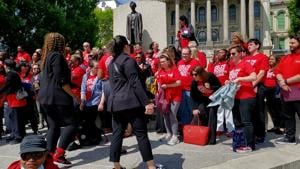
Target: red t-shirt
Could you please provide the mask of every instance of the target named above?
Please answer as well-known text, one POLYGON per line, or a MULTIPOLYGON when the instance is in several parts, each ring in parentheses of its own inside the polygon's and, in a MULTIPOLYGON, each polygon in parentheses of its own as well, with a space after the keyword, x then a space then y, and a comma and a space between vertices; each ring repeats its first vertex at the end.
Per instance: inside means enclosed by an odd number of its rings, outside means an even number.
MULTIPOLYGON (((0 94, 0 108, 3 108, 4 107, 5 95, 4 94, 0 94)), ((0 87, 1 89, 4 85, 6 80, 4 75, 0 75, 0 87)))
POLYGON ((91 97, 94 84, 94 81, 97 76, 98 75, 90 75, 89 73, 86 83, 86 100, 89 100, 91 97))
POLYGON ((247 56, 243 59, 249 63, 255 68, 255 72, 258 74, 260 70, 262 70, 267 71, 269 67, 268 57, 262 53, 259 53, 253 56, 247 56))
POLYGON ((76 96, 80 97, 80 93, 82 80, 84 73, 85 75, 85 71, 81 66, 77 66, 77 67, 72 69, 71 73, 72 91, 76 96))
MULTIPOLYGON (((157 76, 157 81, 159 85, 166 84, 170 84, 174 83, 181 78, 181 76, 179 72, 175 66, 172 69, 168 70, 167 71, 162 69, 158 71, 157 76)), ((174 101, 179 102, 181 101, 181 97, 182 93, 181 90, 181 86, 177 87, 167 88, 165 90, 165 97, 170 101, 174 101)))
POLYGON ((182 48, 186 48, 188 47, 189 39, 186 38, 181 35, 185 34, 189 34, 190 32, 189 28, 186 26, 184 26, 184 27, 180 29, 177 35, 178 39, 179 37, 180 47, 182 48))
POLYGON ((264 86, 272 88, 276 87, 276 76, 273 68, 269 68, 266 73, 266 76, 264 82, 264 86))
POLYGON ((207 61, 206 56, 203 52, 199 51, 198 52, 198 56, 199 62, 201 67, 206 68, 207 64, 207 61))
POLYGON ((16 99, 16 93, 10 93, 12 94, 8 94, 6 97, 9 107, 12 108, 23 107, 27 105, 27 103, 26 99, 24 99, 20 100, 16 99))
POLYGON ((151 65, 152 73, 154 74, 158 71, 159 67, 159 58, 154 58, 151 65))
MULTIPOLYGON (((277 67, 275 71, 275 74, 281 74, 285 80, 286 79, 289 78, 298 74, 300 74, 300 53, 296 54, 290 54, 285 56, 281 58, 280 62, 277 67)), ((296 86, 300 87, 300 82, 292 84, 288 84, 290 85, 298 85, 296 86)))
POLYGON ((229 76, 229 65, 227 61, 221 61, 223 62, 219 62, 214 65, 213 72, 212 72, 218 79, 221 83, 223 85, 224 85, 226 80, 228 80, 229 76))
POLYGON ((84 51, 83 52, 83 63, 87 68, 89 64, 89 56, 90 52, 84 51))
POLYGON ((31 60, 31 59, 30 55, 26 52, 22 51, 24 52, 18 52, 16 57, 15 60, 15 61, 18 65, 20 61, 26 61, 28 64, 31 60))
POLYGON ((197 66, 200 66, 199 62, 193 58, 192 58, 188 61, 187 62, 182 59, 178 62, 178 69, 181 75, 182 88, 187 91, 190 91, 190 88, 193 78, 191 74, 192 70, 197 66))
MULTIPOLYGON (((229 80, 233 81, 234 80, 239 77, 244 77, 249 75, 253 72, 255 72, 255 68, 245 61, 241 61, 241 62, 235 65, 232 68, 229 73, 229 80)), ((240 89, 238 90, 236 95, 235 98, 240 99, 246 99, 256 97, 256 94, 253 87, 252 82, 240 82, 240 89)))
POLYGON ((98 66, 99 70, 102 70, 103 74, 103 79, 108 79, 109 75, 108 68, 108 66, 113 58, 110 54, 106 53, 100 60, 98 66))
POLYGON ((209 62, 207 67, 207 71, 213 73, 214 69, 215 63, 211 62, 209 62))

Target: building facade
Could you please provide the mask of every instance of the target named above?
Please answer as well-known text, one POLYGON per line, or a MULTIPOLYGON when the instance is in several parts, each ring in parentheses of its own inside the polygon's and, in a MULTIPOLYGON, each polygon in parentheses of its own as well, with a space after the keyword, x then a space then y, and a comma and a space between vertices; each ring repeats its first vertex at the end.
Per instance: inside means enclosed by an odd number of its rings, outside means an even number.
POLYGON ((288 35, 289 23, 287 7, 286 6, 287 0, 141 0, 137 1, 138 6, 137 10, 143 15, 143 23, 153 22, 153 20, 147 20, 148 16, 142 14, 153 15, 155 20, 161 20, 161 17, 167 17, 164 19, 166 23, 155 24, 155 29, 160 32, 152 32, 155 34, 163 34, 165 39, 163 44, 173 44, 176 39, 176 34, 179 28, 179 16, 184 15, 188 17, 190 23, 195 29, 195 34, 199 44, 199 48, 205 51, 208 55, 212 54, 213 50, 223 48, 227 48, 229 45, 232 32, 240 32, 245 40, 252 38, 258 38, 262 43, 264 52, 270 54, 271 52, 280 53, 286 52, 286 48, 288 48, 288 35), (159 7, 159 11, 151 7, 151 4, 159 4, 164 6, 163 10, 159 7), (159 26, 163 26, 163 29, 157 29, 159 26), (138 9, 140 5, 140 10, 138 9))

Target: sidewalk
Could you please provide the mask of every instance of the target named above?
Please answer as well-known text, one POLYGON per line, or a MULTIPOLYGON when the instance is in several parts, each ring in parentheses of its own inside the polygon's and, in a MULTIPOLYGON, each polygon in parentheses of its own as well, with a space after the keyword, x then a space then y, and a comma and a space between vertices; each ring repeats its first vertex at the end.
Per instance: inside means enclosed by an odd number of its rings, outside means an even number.
MULTIPOLYGON (((253 152, 245 154, 239 154, 235 153, 230 150, 232 141, 225 136, 221 136, 216 145, 200 146, 192 145, 181 143, 174 146, 170 146, 165 143, 158 140, 159 136, 154 132, 150 132, 149 135, 155 159, 155 161, 164 165, 168 169, 198 169, 202 168, 211 169, 264 169, 271 168, 300 169, 300 144, 294 145, 278 145, 273 142, 276 139, 281 137, 277 135, 268 133, 264 144, 257 146, 257 150, 253 152)), ((109 150, 109 143, 105 144, 101 144, 93 147, 87 147, 71 152, 67 152, 67 158, 74 164, 72 169, 109 169, 113 168, 112 163, 108 162, 109 150)), ((121 164, 128 169, 144 169, 145 165, 142 161, 140 154, 137 147, 137 142, 134 136, 124 139, 123 145, 127 150, 129 152, 121 157, 121 164)), ((4 169, 14 160, 18 159, 19 145, 10 145, 5 142, 5 138, 0 141, 0 168, 4 169)), ((298 125, 298 131, 300 130, 298 125)))

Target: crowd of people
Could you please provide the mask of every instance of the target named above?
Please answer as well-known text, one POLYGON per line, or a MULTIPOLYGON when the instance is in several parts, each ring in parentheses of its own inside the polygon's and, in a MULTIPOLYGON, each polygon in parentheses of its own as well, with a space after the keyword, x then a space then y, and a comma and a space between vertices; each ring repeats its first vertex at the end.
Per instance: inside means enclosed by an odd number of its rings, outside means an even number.
MULTIPOLYGON (((72 52, 70 47, 66 47, 64 37, 58 33, 48 33, 45 37, 43 49, 37 49, 31 56, 19 46, 17 57, 8 57, 4 51, 0 55, 0 70, 1 118, 5 117, 5 132, 3 123, 0 127, 0 134, 11 133, 7 140, 11 143, 20 143, 26 135, 25 126, 29 122, 34 134, 39 134, 39 129, 48 127, 46 139, 48 144, 40 152, 48 152, 55 164, 70 166, 71 162, 65 158, 65 152, 68 148, 72 150, 87 145, 97 145, 101 140, 101 134, 112 132, 110 159, 116 169, 123 168, 119 162, 122 151, 122 142, 125 132, 131 128, 138 141, 141 154, 149 169, 155 168, 150 142, 147 133, 147 119, 145 115, 156 115, 156 133, 162 133, 160 140, 172 146, 179 143, 181 139, 183 126, 191 123, 193 116, 199 117, 203 125, 210 126, 208 144, 213 145, 217 143, 216 135, 223 134, 231 138, 236 131, 243 131, 245 138, 245 145, 236 148, 236 153, 242 153, 254 151, 257 144, 264 144, 267 132, 273 132, 281 135, 285 134, 282 140, 276 140, 280 144, 296 144, 295 112, 300 113, 300 35, 295 34, 290 36, 290 54, 282 57, 268 56, 260 52, 261 42, 257 39, 250 39, 245 43, 238 32, 232 34, 232 40, 229 48, 217 50, 208 64, 206 54, 197 48, 197 43, 194 38, 192 26, 188 26, 187 17, 181 16, 180 21, 181 28, 177 34, 179 47, 171 45, 160 50, 158 42, 152 42, 147 50, 143 50, 141 44, 129 45, 125 36, 115 36, 102 50, 96 47, 92 48, 90 43, 84 41, 82 50, 78 49, 72 52), (212 102, 210 96, 223 87, 231 84, 237 84, 238 88, 233 101, 234 105, 231 110, 220 106, 206 107, 212 102), (275 128, 267 130, 266 125, 266 107, 272 119, 275 128), (102 125, 100 129, 94 122, 99 115, 102 125), (159 102, 162 96, 165 102, 159 102)), ((48 159, 47 155, 39 153, 39 158, 48 159)), ((24 156, 23 160, 28 160, 30 156, 24 156)))

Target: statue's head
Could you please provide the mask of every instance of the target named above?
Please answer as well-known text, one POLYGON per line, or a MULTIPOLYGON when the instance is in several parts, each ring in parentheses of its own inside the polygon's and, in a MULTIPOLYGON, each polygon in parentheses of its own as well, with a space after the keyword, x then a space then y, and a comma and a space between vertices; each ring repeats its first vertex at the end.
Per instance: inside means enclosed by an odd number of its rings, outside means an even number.
POLYGON ((129 7, 133 10, 135 10, 136 6, 137 6, 135 2, 131 1, 129 6, 131 6, 129 7))

